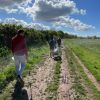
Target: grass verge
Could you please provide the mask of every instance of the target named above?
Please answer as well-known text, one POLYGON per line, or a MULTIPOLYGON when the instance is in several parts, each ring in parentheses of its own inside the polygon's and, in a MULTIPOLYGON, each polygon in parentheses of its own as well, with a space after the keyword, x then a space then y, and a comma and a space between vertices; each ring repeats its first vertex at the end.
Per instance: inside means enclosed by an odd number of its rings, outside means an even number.
POLYGON ((95 76, 96 80, 100 83, 100 40, 91 40, 93 39, 89 40, 85 39, 86 40, 82 39, 84 40, 80 39, 70 39, 72 40, 68 39, 70 40, 66 40, 66 44, 70 46, 70 47, 75 53, 82 61, 88 69, 88 71, 89 69, 91 73, 95 76))

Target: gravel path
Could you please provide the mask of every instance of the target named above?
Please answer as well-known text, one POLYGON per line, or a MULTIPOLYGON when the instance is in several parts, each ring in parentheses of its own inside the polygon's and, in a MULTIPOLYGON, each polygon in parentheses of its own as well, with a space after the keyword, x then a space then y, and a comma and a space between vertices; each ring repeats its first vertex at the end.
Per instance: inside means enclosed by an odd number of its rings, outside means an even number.
POLYGON ((54 64, 55 63, 53 59, 49 58, 47 58, 43 65, 39 66, 37 70, 36 68, 36 72, 32 73, 29 73, 31 74, 24 79, 25 83, 25 87, 24 87, 27 91, 29 99, 30 100, 46 100, 46 96, 47 94, 45 91, 46 87, 47 89, 47 84, 52 80, 53 74, 52 76, 54 64))

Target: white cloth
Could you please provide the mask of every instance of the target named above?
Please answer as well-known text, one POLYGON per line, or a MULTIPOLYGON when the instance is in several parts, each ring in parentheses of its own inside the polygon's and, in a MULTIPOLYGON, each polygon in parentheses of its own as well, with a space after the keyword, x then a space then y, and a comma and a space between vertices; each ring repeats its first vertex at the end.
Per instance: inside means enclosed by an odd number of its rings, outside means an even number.
POLYGON ((17 75, 22 75, 22 73, 25 67, 26 63, 26 59, 25 55, 19 55, 21 56, 17 55, 14 55, 14 58, 16 67, 16 71, 17 75))
POLYGON ((59 49, 57 46, 56 49, 55 47, 53 51, 54 55, 58 55, 59 49))

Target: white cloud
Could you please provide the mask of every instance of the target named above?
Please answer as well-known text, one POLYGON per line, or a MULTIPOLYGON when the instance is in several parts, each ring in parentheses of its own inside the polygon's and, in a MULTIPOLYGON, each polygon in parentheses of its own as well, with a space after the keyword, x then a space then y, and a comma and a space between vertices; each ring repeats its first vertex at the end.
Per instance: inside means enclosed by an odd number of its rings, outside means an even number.
POLYGON ((80 14, 85 15, 86 15, 86 10, 82 9, 80 9, 80 14))
POLYGON ((30 1, 28 0, 0 0, 0 7, 8 7, 13 5, 22 3, 26 1, 30 1))
MULTIPOLYGON (((32 0, 9 0, 9 3, 8 0, 2 0, 0 1, 0 5, 1 7, 3 6, 7 8, 5 10, 9 13, 16 13, 14 12, 24 13, 28 15, 28 16, 33 18, 33 20, 44 21, 50 22, 60 27, 64 26, 65 27, 69 27, 75 29, 73 30, 84 31, 95 28, 95 27, 91 25, 85 24, 79 20, 77 19, 72 18, 68 17, 72 14, 76 14, 74 13, 84 15, 86 14, 86 10, 82 9, 78 9, 75 2, 70 0, 35 0, 35 1, 32 5, 32 0), (2 6, 1 4, 2 2, 3 4, 2 6), (29 5, 30 3, 31 5, 31 6, 29 5), (12 8, 12 9, 9 8, 13 7, 12 8)), ((38 27, 40 29, 39 27, 44 26, 40 24, 39 23, 34 25, 32 22, 31 25, 28 24, 30 26, 38 27)), ((24 21, 20 20, 21 25, 22 24, 23 23, 25 23, 22 25, 28 26, 27 25, 27 23, 22 22, 24 21)), ((18 24, 19 22, 19 21, 14 21, 18 24)))
POLYGON ((38 20, 54 20, 54 18, 61 16, 66 16, 74 13, 78 13, 83 15, 86 14, 86 10, 82 9, 79 10, 76 6, 76 3, 74 1, 66 0, 35 0, 35 2, 33 3, 34 0, 0 0, 0 9, 2 9, 8 12, 9 13, 14 13, 18 11, 22 12, 20 13, 25 13, 31 15, 31 17, 32 17, 38 20), (30 4, 32 5, 29 5, 30 4))
POLYGON ((45 25, 38 23, 30 23, 29 26, 32 27, 33 27, 38 30, 49 30, 51 28, 49 26, 45 26, 45 25))
POLYGON ((0 0, 0 9, 3 10, 4 10, 8 13, 14 13, 18 11, 19 10, 18 7, 20 6, 26 8, 24 7, 28 7, 28 4, 33 3, 31 1, 33 0, 0 0))
POLYGON ((0 24, 2 22, 1 18, 0 20, 0 24))
POLYGON ((18 20, 14 18, 7 18, 1 22, 4 24, 9 24, 22 25, 24 27, 26 27, 28 25, 27 22, 26 22, 22 20, 18 20))
POLYGON ((75 10, 74 8, 73 14, 78 13, 76 14, 86 15, 86 10, 82 9, 78 10, 77 7, 75 10))
POLYGON ((1 23, 5 24, 9 24, 22 25, 24 27, 30 28, 34 28, 38 30, 49 30, 51 28, 48 26, 46 26, 42 24, 38 23, 28 23, 23 20, 18 20, 14 18, 7 18, 4 20, 0 21, 1 23))
POLYGON ((6 9, 7 13, 14 13, 18 12, 18 9, 12 9, 6 8, 5 11, 6 9))
POLYGON ((96 28, 94 26, 82 23, 80 20, 68 17, 67 18, 65 17, 60 17, 58 18, 57 18, 54 25, 57 26, 61 26, 68 27, 72 28, 77 31, 85 31, 96 28))
POLYGON ((33 20, 35 17, 35 20, 49 21, 56 20, 54 19, 60 16, 67 16, 74 13, 78 13, 83 14, 83 11, 85 15, 86 11, 82 9, 81 10, 77 10, 79 9, 77 8, 75 3, 74 1, 66 0, 38 0, 36 1, 35 1, 34 5, 31 7, 25 8, 24 7, 23 12, 26 12, 33 17, 33 20))

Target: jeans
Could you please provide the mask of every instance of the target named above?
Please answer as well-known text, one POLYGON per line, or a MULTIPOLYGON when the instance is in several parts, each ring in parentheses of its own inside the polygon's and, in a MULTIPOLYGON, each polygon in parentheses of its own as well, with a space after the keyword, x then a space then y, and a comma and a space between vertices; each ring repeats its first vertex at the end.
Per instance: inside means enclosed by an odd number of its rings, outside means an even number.
POLYGON ((25 55, 14 55, 14 57, 16 68, 16 74, 21 76, 26 64, 26 60, 25 55))

